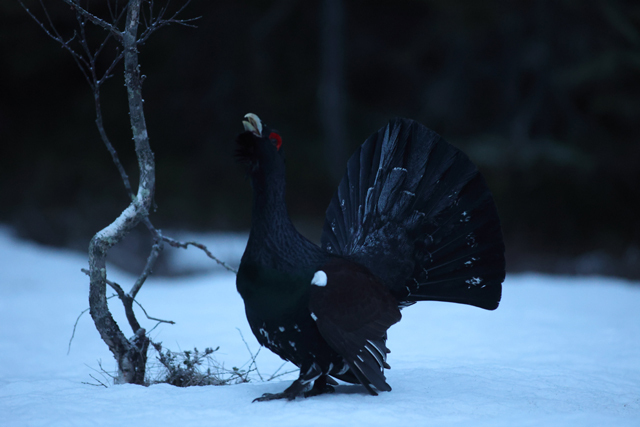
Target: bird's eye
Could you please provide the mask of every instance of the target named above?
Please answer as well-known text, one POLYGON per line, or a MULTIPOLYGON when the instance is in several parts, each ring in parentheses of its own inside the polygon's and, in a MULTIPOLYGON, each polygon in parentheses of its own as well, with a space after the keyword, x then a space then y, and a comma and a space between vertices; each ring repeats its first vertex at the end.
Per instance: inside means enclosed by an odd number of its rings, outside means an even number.
POLYGON ((271 132, 269 136, 269 138, 275 145, 278 151, 281 147, 282 143, 282 139, 280 135, 279 134, 275 132, 271 132))

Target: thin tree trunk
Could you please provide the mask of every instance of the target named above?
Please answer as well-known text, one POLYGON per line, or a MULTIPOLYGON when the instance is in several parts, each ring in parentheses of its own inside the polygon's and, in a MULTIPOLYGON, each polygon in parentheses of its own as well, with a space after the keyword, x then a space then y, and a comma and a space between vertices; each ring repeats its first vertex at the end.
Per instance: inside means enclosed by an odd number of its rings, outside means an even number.
POLYGON ((154 157, 149 145, 148 134, 144 117, 141 90, 141 82, 137 48, 137 33, 141 0, 131 0, 128 6, 125 28, 122 34, 123 38, 125 69, 125 84, 127 88, 132 132, 139 165, 140 178, 137 195, 131 203, 112 224, 99 232, 92 238, 89 248, 90 280, 90 313, 101 336, 117 360, 119 373, 119 382, 125 383, 144 384, 146 357, 149 340, 144 329, 139 327, 131 341, 126 338, 109 312, 106 296, 106 256, 109 249, 118 242, 143 219, 147 217, 152 202, 155 184, 155 170, 154 157))

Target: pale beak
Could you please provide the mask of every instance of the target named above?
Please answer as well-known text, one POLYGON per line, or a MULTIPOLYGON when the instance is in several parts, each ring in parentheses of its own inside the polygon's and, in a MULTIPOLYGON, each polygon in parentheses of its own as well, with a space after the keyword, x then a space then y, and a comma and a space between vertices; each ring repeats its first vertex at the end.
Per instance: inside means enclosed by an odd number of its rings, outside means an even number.
POLYGON ((262 125, 261 121, 258 116, 252 113, 249 113, 244 116, 243 125, 245 131, 249 131, 253 133, 258 137, 262 137, 262 125))

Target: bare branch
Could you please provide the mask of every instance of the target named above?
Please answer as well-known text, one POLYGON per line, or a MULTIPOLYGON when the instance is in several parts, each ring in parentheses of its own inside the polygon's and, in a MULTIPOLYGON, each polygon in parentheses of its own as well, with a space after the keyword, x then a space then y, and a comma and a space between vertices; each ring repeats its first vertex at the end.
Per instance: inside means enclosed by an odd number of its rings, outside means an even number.
POLYGON ((98 85, 100 85, 106 80, 112 77, 113 76, 112 72, 116 65, 122 60, 124 54, 123 50, 122 52, 119 48, 116 48, 117 53, 118 53, 99 81, 98 80, 98 85))
MULTIPOLYGON (((114 381, 118 379, 103 368, 101 360, 98 360, 98 365, 100 368, 100 370, 94 368, 86 364, 84 365, 92 370, 101 375, 107 383, 109 380, 114 381)), ((92 374, 90 374, 91 379, 92 378, 99 383, 98 384, 94 384, 86 382, 82 382, 85 384, 95 386, 103 386, 108 389, 108 386, 97 378, 92 374)))
POLYGON ((93 88, 94 84, 86 70, 90 68, 90 64, 83 56, 79 54, 71 47, 70 42, 74 40, 76 36, 75 31, 73 36, 67 40, 66 40, 59 34, 50 17, 46 8, 41 0, 40 1, 42 8, 52 30, 48 29, 43 22, 36 17, 26 6, 21 0, 18 0, 20 4, 30 16, 50 38, 60 43, 61 47, 69 52, 88 83, 93 88))
MULTIPOLYGON (((174 23, 187 22, 191 22, 201 18, 199 17, 181 20, 177 20, 177 17, 183 12, 186 7, 190 4, 191 0, 186 0, 182 5, 172 16, 169 20, 166 20, 166 22, 174 23)), ((169 1, 167 1, 167 6, 168 8, 169 1)))
POLYGON ((133 301, 143 310, 143 311, 147 319, 159 322, 160 323, 176 324, 175 323, 175 321, 169 320, 165 320, 149 316, 147 312, 143 306, 136 300, 133 301))
POLYGON ((97 26, 101 27, 111 33, 118 41, 122 41, 123 37, 123 33, 118 30, 115 26, 97 17, 80 6, 79 2, 76 0, 62 0, 66 3, 74 10, 97 26))
POLYGON ((143 21, 145 28, 149 26, 151 21, 152 21, 153 11, 153 2, 154 1, 150 0, 146 9, 144 6, 141 9, 141 13, 143 21), (149 11, 149 18, 147 18, 147 10, 149 11))
MULTIPOLYGON (((115 282, 111 281, 108 279, 104 280, 110 287, 116 291, 117 295, 121 300, 123 298, 121 297, 126 295, 124 291, 120 285, 115 282)), ((86 269, 82 268, 81 271, 82 272, 89 276, 90 276, 90 271, 86 269)), ((106 298, 110 300, 111 297, 106 298)))
MULTIPOLYGON (((136 300, 129 295, 125 294, 123 290, 120 285, 115 282, 111 281, 107 279, 106 283, 110 286, 115 290, 116 290, 117 294, 109 297, 107 299, 117 296, 126 304, 126 300, 127 301, 135 302, 142 310, 147 318, 147 319, 163 323, 175 324, 175 322, 170 320, 165 320, 149 316, 147 312, 143 306, 136 300)), ((81 269, 82 272, 90 276, 90 271, 86 269, 81 269)), ((88 309, 86 309, 79 315, 76 321, 76 326, 79 319, 88 309)), ((75 332, 75 324, 74 326, 74 334, 75 332)))
POLYGON ((204 251, 207 255, 209 257, 215 261, 220 265, 229 271, 237 274, 237 270, 230 266, 228 264, 214 256, 207 248, 205 245, 192 241, 185 242, 181 242, 166 236, 162 235, 162 239, 166 242, 173 247, 186 249, 189 246, 193 246, 198 248, 204 251))
POLYGON ((89 70, 92 75, 92 79, 95 83, 96 80, 95 75, 95 58, 91 51, 88 44, 87 37, 85 30, 85 26, 88 19, 76 11, 76 18, 80 32, 79 42, 84 51, 89 63, 89 70))
MULTIPOLYGON (((118 153, 117 152, 111 143, 104 128, 100 98, 99 88, 94 88, 94 101, 96 113, 96 119, 95 121, 101 138, 107 149, 111 155, 113 163, 114 163, 122 179, 125 189, 130 200, 135 198, 129 179, 128 175, 119 159, 118 153)), ((117 59, 123 58, 121 52, 117 59)), ((111 65, 115 65, 115 60, 111 65)))
MULTIPOLYGON (((190 23, 202 18, 198 17, 183 19, 178 19, 178 17, 190 3, 192 1, 190 0, 185 1, 181 7, 168 19, 163 19, 169 5, 170 1, 168 0, 166 4, 161 8, 156 18, 151 17, 145 29, 140 36, 137 42, 140 45, 144 44, 151 34, 157 30, 167 25, 174 24, 195 28, 196 27, 190 23)), ((151 2, 150 9, 153 9, 153 2, 151 2)))
POLYGON ((75 336, 76 329, 79 321, 83 314, 90 310, 88 308, 84 310, 78 315, 74 324, 72 334, 69 341, 67 355, 69 355, 72 342, 75 336))
POLYGON ((258 368, 256 359, 260 353, 261 347, 257 349, 259 350, 254 354, 251 350, 242 333, 240 329, 236 328, 239 333, 242 340, 250 355, 250 361, 241 366, 242 369, 249 362, 247 373, 255 371, 261 381, 271 381, 275 379, 291 373, 297 372, 297 369, 281 372, 280 372, 283 367, 288 363, 286 362, 282 363, 276 371, 275 371, 265 380, 262 376, 258 368))
POLYGON ((247 370, 247 371, 251 371, 251 367, 253 366, 255 367, 255 371, 262 382, 264 380, 257 366, 256 359, 259 353, 261 348, 259 348, 257 352, 253 354, 240 329, 236 328, 239 333, 244 344, 251 357, 251 361, 247 370))
POLYGON ((95 371, 99 373, 104 376, 106 376, 110 378, 115 380, 116 378, 115 376, 110 373, 106 370, 104 368, 100 359, 98 361, 98 365, 100 368, 100 370, 99 371, 94 368, 91 368, 95 371))
POLYGON ((156 238, 150 254, 147 260, 147 262, 143 271, 136 281, 129 294, 130 297, 135 299, 136 296, 142 286, 148 277, 152 272, 152 270, 158 258, 164 247, 164 243, 159 235, 160 234, 156 231, 157 236, 156 238))
MULTIPOLYGON (((119 298, 122 302, 125 310, 125 314, 130 325, 134 333, 137 333, 141 329, 141 326, 137 320, 133 311, 133 298, 126 294, 120 285, 115 282, 109 280, 105 278, 105 282, 113 289, 115 290, 119 298)), ((84 269, 82 271, 90 274, 90 272, 84 269)))
MULTIPOLYGON (((91 309, 87 308, 80 313, 76 319, 75 323, 74 324, 72 334, 69 341, 67 355, 69 355, 72 342, 74 338, 78 323, 80 319, 84 314, 85 313, 91 309)), ((117 295, 114 294, 108 297, 107 296, 107 300, 117 296, 117 295)), ((89 275, 89 271, 85 269, 80 270, 84 272, 89 275)))
POLYGON ((277 378, 293 373, 297 372, 297 369, 282 372, 278 373, 287 363, 288 362, 283 362, 280 366, 266 381, 271 381, 277 378))
POLYGON ((162 20, 170 4, 171 0, 167 0, 163 7, 162 5, 159 12, 159 13, 156 19, 157 20, 162 20))
POLYGON ((97 384, 95 384, 87 382, 82 382, 82 384, 94 386, 98 386, 96 387, 102 386, 106 388, 108 388, 108 386, 106 385, 94 376, 92 375, 94 374, 89 374, 89 376, 93 379, 99 383, 97 384))

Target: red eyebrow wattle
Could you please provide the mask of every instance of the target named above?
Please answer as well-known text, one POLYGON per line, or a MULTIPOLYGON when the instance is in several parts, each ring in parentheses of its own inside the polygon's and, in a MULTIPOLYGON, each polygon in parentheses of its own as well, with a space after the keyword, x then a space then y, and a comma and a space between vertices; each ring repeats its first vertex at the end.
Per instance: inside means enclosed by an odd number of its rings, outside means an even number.
POLYGON ((277 141, 276 142, 276 146, 277 150, 279 150, 282 144, 282 140, 281 136, 277 133, 275 132, 271 132, 269 136, 269 139, 277 141))

